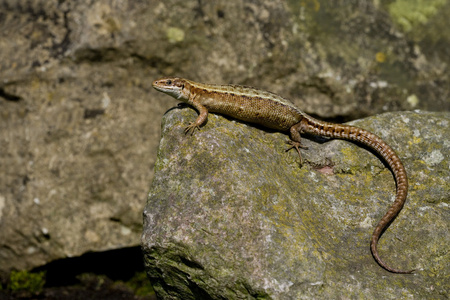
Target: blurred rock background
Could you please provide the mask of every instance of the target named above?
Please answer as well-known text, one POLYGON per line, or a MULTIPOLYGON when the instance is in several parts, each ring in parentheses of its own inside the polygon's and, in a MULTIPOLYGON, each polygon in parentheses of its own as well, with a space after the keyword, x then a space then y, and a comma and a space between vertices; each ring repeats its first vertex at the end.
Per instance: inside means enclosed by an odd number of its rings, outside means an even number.
POLYGON ((85 253, 140 246, 142 212, 152 178, 162 115, 177 102, 152 90, 151 81, 165 75, 181 76, 200 82, 246 84, 275 92, 291 100, 307 113, 328 120, 341 122, 389 111, 410 110, 449 111, 449 66, 450 61, 448 20, 450 1, 362 0, 322 1, 318 0, 278 1, 204 1, 200 0, 128 1, 0 0, 0 276, 5 279, 11 270, 29 270, 59 259, 79 256, 85 253))

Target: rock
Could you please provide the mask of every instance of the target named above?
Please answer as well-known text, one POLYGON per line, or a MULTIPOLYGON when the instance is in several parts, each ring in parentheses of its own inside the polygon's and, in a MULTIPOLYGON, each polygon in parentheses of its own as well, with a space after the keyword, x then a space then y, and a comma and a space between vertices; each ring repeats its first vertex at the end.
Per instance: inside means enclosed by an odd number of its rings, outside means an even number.
POLYGON ((102 0, 91 5, 89 1, 0 1, 0 136, 0 279, 7 277, 10 270, 28 270, 57 259, 82 255, 87 252, 108 250, 139 245, 142 228, 142 212, 159 140, 160 117, 172 104, 162 102, 148 94, 151 89, 151 79, 157 76, 155 71, 150 73, 143 67, 136 68, 136 62, 123 46, 130 38, 127 33, 132 20, 122 23, 121 31, 107 25, 126 18, 127 13, 136 14, 130 5, 122 12, 120 7, 102 0))
POLYGON ((160 133, 161 117, 175 102, 152 90, 151 81, 165 75, 177 75, 204 82, 245 84, 276 92, 293 101, 305 111, 330 120, 349 120, 387 111, 419 109, 448 110, 449 66, 447 25, 450 5, 432 0, 425 15, 415 5, 384 4, 377 1, 344 1, 344 5, 321 1, 223 1, 123 1, 0 0, 0 279, 7 277, 10 270, 28 270, 57 259, 124 247, 138 246, 142 228, 142 209, 153 173, 160 133))
POLYGON ((417 269, 414 275, 401 275, 389 273, 377 265, 370 253, 369 242, 374 227, 394 200, 395 184, 391 172, 374 154, 347 141, 316 139, 305 139, 304 143, 310 149, 302 151, 305 162, 300 169, 295 151, 285 153, 287 135, 272 132, 210 114, 208 123, 191 137, 183 134, 184 127, 197 116, 191 108, 168 112, 163 121, 163 130, 154 177, 144 214, 143 247, 147 271, 159 299, 312 299, 343 298, 388 299, 402 297, 443 299, 448 297, 450 261, 448 247, 450 178, 449 163, 450 113, 406 112, 388 113, 356 121, 351 123, 379 135, 396 151, 408 170, 410 186, 407 204, 379 241, 380 256, 391 266, 403 269, 417 269))

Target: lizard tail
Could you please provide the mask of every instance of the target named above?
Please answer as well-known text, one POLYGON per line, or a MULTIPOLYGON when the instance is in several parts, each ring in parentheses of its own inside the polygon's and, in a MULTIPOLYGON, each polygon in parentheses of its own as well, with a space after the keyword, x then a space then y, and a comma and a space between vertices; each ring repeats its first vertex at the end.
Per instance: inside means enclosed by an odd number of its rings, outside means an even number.
POLYGON ((392 170, 396 183, 396 195, 395 200, 386 213, 376 226, 372 235, 370 246, 373 257, 380 266, 393 273, 406 274, 412 273, 414 270, 405 271, 392 268, 382 261, 378 253, 377 248, 378 241, 383 233, 389 226, 399 213, 403 207, 406 201, 408 189, 408 183, 407 174, 405 169, 399 158, 389 145, 376 135, 358 127, 340 124, 336 124, 320 121, 309 117, 302 119, 302 123, 301 131, 304 132, 327 137, 353 141, 367 146, 375 151, 382 157, 392 170))
POLYGON ((378 241, 383 233, 393 221, 402 209, 407 199, 408 185, 407 173, 400 159, 390 146, 385 143, 381 138, 367 131, 353 126, 349 126, 349 130, 354 133, 349 135, 355 137, 353 140, 368 146, 379 154, 386 162, 392 170, 396 183, 396 196, 394 201, 385 214, 377 224, 373 232, 370 245, 371 251, 374 258, 378 264, 389 272, 401 274, 409 274, 415 271, 411 270, 406 271, 393 268, 388 266, 380 257, 377 250, 378 241))

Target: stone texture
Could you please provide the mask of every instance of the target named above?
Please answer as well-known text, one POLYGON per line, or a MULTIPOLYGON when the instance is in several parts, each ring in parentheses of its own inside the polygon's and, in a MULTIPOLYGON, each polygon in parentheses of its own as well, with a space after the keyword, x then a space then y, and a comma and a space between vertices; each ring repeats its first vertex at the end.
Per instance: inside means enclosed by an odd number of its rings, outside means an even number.
POLYGON ((90 251, 100 251, 138 245, 142 227, 142 212, 145 196, 152 173, 159 136, 160 119, 156 118, 169 108, 170 104, 148 96, 151 86, 150 78, 156 77, 157 71, 145 67, 140 59, 126 52, 125 43, 134 37, 128 35, 133 22, 127 19, 127 12, 136 15, 143 7, 123 7, 114 1, 106 2, 77 1, 73 2, 55 1, 0 1, 2 36, 0 50, 1 85, 0 116, 0 277, 12 269, 29 269, 59 258, 77 256, 90 251), (115 22, 122 24, 119 31, 109 26, 115 22))
MULTIPOLYGON (((404 1, 340 1, 341 5, 319 1, 197 1, 193 0, 147 1, 84 0, 76 1, 52 0, 0 0, 0 278, 13 269, 30 269, 56 259, 96 251, 138 245, 142 221, 141 213, 153 172, 160 132, 161 117, 175 102, 152 90, 151 81, 163 75, 178 75, 205 82, 247 84, 274 91, 292 100, 305 111, 326 119, 345 121, 387 111, 417 109, 448 110, 449 66, 447 17, 450 13, 449 2, 434 1, 422 18, 416 6, 404 6, 404 1)), ((429 152, 431 162, 437 157, 429 152)))
POLYGON ((389 169, 370 152, 346 141, 303 140, 309 150, 303 151, 305 163, 300 169, 295 151, 284 153, 286 135, 266 131, 210 114, 208 124, 191 137, 183 134, 184 127, 197 115, 190 109, 170 111, 165 118, 155 174, 144 215, 143 246, 147 270, 155 290, 161 299, 328 299, 335 298, 394 299, 399 297, 444 299, 448 297, 450 258, 446 250, 449 246, 449 183, 450 114, 418 112, 389 113, 356 121, 352 123, 377 134, 393 147, 402 159, 409 174, 410 192, 404 209, 380 240, 379 251, 388 264, 397 268, 417 270, 415 275, 401 275, 389 273, 377 265, 370 253, 369 242, 374 227, 393 201, 396 186, 389 169))

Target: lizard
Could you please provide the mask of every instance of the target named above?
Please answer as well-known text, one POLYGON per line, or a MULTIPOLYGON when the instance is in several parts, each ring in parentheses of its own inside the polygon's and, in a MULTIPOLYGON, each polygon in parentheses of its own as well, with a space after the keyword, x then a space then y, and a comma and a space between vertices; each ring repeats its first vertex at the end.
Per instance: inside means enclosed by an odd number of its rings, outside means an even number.
POLYGON ((364 129, 350 125, 338 124, 317 120, 299 109, 290 101, 276 94, 246 86, 204 84, 181 78, 171 77, 166 77, 154 81, 152 85, 156 90, 167 94, 195 108, 198 112, 198 117, 186 127, 185 133, 193 133, 206 123, 209 112, 225 115, 244 122, 256 124, 281 132, 289 132, 291 138, 288 142, 291 146, 288 150, 295 148, 300 157, 300 163, 302 163, 300 148, 306 148, 301 143, 301 134, 309 134, 329 138, 347 140, 365 145, 380 155, 390 167, 396 182, 396 195, 393 203, 385 214, 377 224, 371 236, 370 249, 375 261, 383 268, 389 272, 403 274, 413 273, 414 269, 406 271, 389 267, 380 257, 376 246, 381 236, 402 209, 406 201, 408 190, 408 181, 406 171, 400 159, 391 147, 378 136, 364 129))

